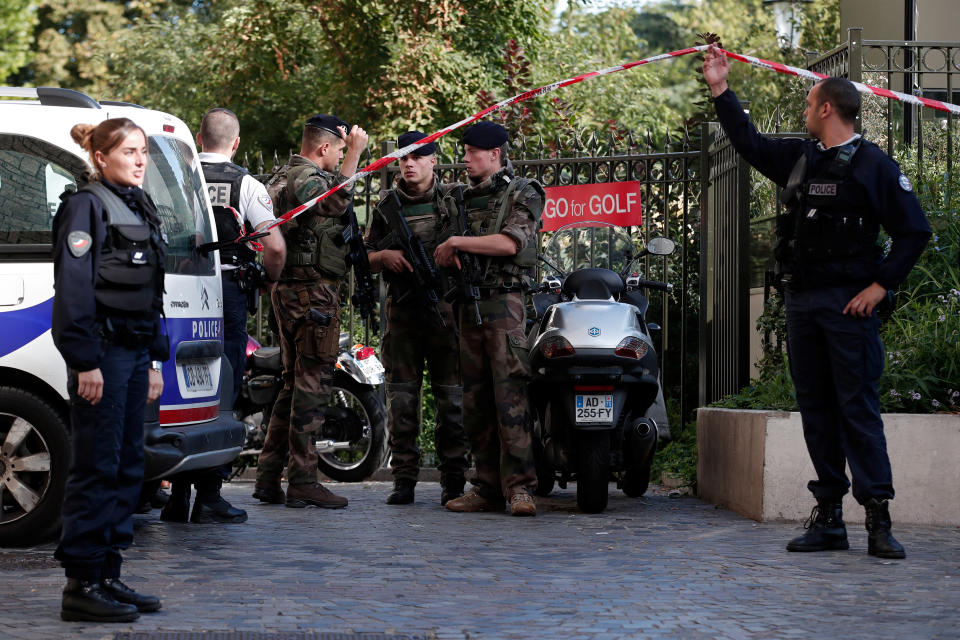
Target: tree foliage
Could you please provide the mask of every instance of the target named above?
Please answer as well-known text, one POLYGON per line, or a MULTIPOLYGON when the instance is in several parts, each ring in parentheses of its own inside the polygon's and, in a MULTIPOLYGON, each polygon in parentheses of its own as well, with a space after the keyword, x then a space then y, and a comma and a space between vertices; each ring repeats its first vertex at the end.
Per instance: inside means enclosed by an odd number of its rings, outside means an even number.
POLYGON ((36 21, 36 13, 32 0, 0 0, 0 62, 0 80, 5 79, 26 64, 30 56, 30 45, 32 38, 33 27, 36 21))

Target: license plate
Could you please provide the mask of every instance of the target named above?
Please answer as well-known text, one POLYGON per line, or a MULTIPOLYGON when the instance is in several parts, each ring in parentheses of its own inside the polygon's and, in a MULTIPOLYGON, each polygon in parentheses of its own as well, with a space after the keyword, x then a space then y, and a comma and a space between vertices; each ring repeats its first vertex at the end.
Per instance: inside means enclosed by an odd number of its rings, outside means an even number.
POLYGON ((384 372, 384 368, 378 358, 374 357, 369 357, 362 360, 356 360, 359 367, 367 376, 375 376, 384 372))
POLYGON ((612 394, 577 394, 575 397, 575 421, 579 424, 589 423, 600 424, 611 424, 613 421, 613 398, 612 394))
POLYGON ((214 391, 214 386, 213 378, 211 374, 209 364, 205 363, 189 363, 181 365, 185 387, 190 391, 214 391))

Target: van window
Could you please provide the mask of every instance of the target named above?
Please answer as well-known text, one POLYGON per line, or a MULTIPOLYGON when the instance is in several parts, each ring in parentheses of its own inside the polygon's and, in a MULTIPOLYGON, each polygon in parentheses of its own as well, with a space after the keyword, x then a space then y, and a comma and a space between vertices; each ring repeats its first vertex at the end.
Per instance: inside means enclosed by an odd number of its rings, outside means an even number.
POLYGON ((149 139, 149 161, 145 178, 144 187, 157 206, 169 244, 166 265, 166 274, 197 275, 215 275, 215 265, 211 254, 203 254, 197 250, 198 246, 212 241, 212 235, 201 174, 200 167, 193 165, 195 157, 188 145, 175 138, 152 135, 149 139))
MULTIPOLYGON (((12 245, 47 245, 51 244, 51 231, 53 217, 60 203, 59 196, 68 188, 75 190, 78 176, 86 169, 85 164, 74 155, 46 142, 22 135, 0 134, 0 251, 9 250, 12 245)), ((49 248, 44 252, 49 256, 49 248)))

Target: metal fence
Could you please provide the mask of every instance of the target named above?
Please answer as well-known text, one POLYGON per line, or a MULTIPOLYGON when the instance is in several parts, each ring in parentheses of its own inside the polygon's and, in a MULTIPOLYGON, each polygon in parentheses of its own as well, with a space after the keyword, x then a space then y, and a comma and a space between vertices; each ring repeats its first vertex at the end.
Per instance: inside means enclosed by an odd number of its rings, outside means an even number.
MULTIPOLYGON (((516 175, 537 179, 546 187, 637 180, 639 184, 643 211, 642 226, 628 229, 633 238, 645 242, 655 236, 671 237, 679 248, 673 255, 664 257, 648 256, 644 265, 646 277, 675 283, 673 294, 651 294, 650 318, 663 328, 655 337, 661 358, 665 395, 685 418, 696 403, 697 349, 696 337, 699 329, 695 316, 699 303, 699 243, 701 172, 701 153, 688 136, 676 140, 668 138, 657 149, 649 136, 638 139, 631 134, 618 138, 610 135, 563 143, 559 140, 519 139, 513 144, 510 155, 516 175)), ((355 187, 354 204, 361 226, 376 203, 382 189, 391 187, 399 174, 398 164, 393 163, 359 181, 355 187)), ((458 143, 439 140, 436 169, 443 182, 466 181, 465 166, 461 161, 463 151, 458 143)), ((263 155, 241 157, 238 161, 263 180, 286 159, 274 152, 265 163, 263 155)), ((365 341, 370 339, 370 327, 363 326, 350 311, 348 329, 357 338, 362 330, 365 341)), ((379 144, 380 156, 396 148, 392 140, 379 144)), ((374 159, 368 147, 361 165, 374 159)), ((260 337, 267 340, 262 321, 257 326, 260 337)))

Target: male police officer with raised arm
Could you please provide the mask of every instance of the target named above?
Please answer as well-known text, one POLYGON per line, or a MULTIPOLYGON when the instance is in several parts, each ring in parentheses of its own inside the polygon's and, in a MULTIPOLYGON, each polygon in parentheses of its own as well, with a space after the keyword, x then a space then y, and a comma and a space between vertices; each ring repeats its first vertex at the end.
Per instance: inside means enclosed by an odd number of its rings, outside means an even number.
POLYGON ((789 551, 819 551, 849 548, 840 500, 850 487, 844 468, 848 463, 853 476, 853 497, 865 507, 869 554, 885 558, 905 558, 904 548, 892 537, 888 501, 894 497, 891 468, 886 449, 877 388, 884 357, 878 331, 877 305, 908 275, 932 233, 908 179, 881 149, 854 132, 861 97, 852 83, 842 78, 830 78, 815 84, 806 97, 805 121, 808 132, 818 140, 770 139, 758 134, 727 84, 729 66, 725 55, 715 44, 706 52, 703 73, 714 97, 717 116, 735 149, 752 165, 785 190, 783 199, 789 210, 778 219, 777 258, 784 280, 789 359, 808 449, 817 477, 807 485, 817 501, 804 533, 787 543, 789 551), (876 242, 881 226, 892 238, 892 248, 885 258, 876 242))

